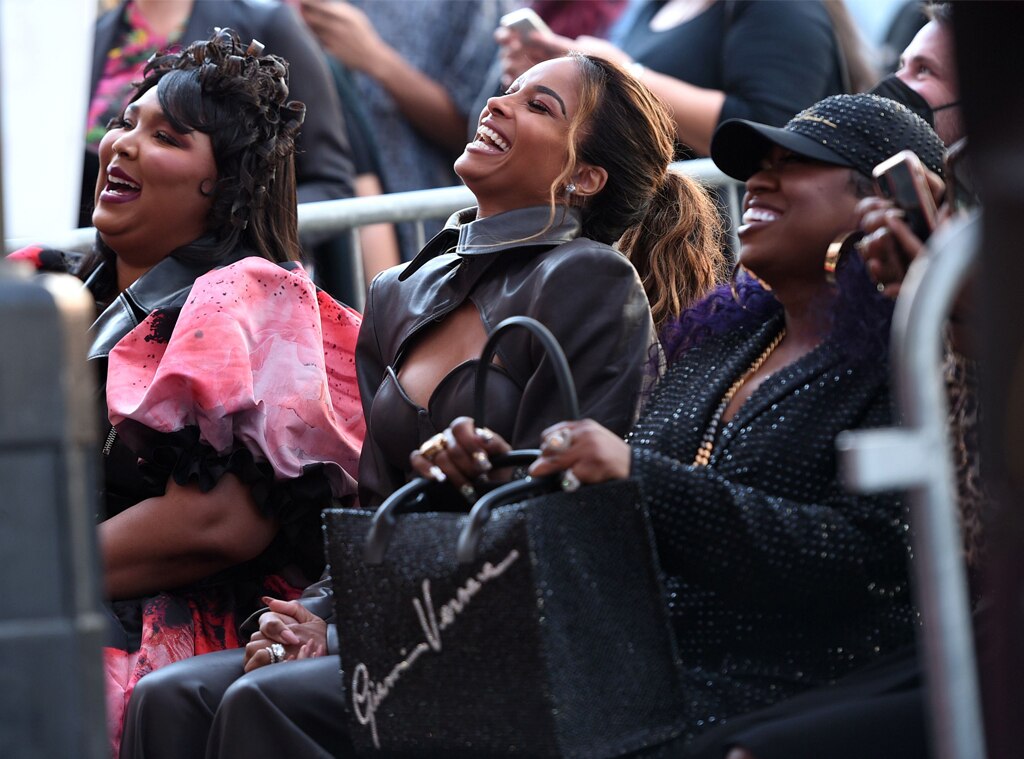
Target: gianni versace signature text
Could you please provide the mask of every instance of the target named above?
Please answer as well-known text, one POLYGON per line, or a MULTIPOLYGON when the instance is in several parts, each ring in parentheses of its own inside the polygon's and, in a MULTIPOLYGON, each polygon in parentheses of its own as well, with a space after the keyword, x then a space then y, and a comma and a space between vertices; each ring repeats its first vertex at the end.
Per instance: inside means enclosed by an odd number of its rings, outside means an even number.
POLYGON ((478 572, 457 589, 453 597, 436 610, 432 599, 429 579, 424 579, 422 585, 422 598, 413 598, 412 604, 424 635, 423 641, 419 642, 405 658, 398 662, 381 681, 373 680, 366 665, 358 662, 353 671, 352 696, 354 714, 360 724, 369 726, 375 748, 380 748, 376 715, 377 711, 403 676, 423 654, 429 651, 442 652, 442 633, 454 624, 476 595, 490 582, 504 574, 520 555, 514 548, 498 565, 486 561, 478 572))

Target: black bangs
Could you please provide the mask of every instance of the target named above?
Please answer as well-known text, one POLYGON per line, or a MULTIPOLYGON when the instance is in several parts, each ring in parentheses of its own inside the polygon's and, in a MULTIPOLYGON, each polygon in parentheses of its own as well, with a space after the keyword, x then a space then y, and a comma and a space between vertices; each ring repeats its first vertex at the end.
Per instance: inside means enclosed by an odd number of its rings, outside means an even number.
POLYGON ((160 104, 169 122, 174 129, 184 134, 197 130, 204 133, 211 133, 219 129, 229 117, 229 109, 216 99, 204 96, 200 75, 202 69, 170 70, 161 77, 157 84, 157 93, 160 104))

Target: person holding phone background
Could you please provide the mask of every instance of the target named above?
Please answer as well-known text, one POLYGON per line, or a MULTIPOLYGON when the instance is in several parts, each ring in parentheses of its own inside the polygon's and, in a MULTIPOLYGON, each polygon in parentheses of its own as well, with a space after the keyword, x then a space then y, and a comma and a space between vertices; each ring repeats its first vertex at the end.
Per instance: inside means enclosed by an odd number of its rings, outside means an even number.
POLYGON ((632 17, 632 21, 614 43, 586 35, 573 40, 542 30, 525 34, 501 27, 494 34, 501 48, 505 85, 535 62, 574 50, 603 57, 628 67, 669 105, 674 114, 681 157, 707 156, 715 126, 730 118, 744 118, 774 125, 784 124, 794 113, 829 94, 864 90, 875 80, 862 55, 854 27, 842 1, 753 2, 748 0, 646 0, 632 17))
POLYGON ((918 32, 900 56, 900 65, 896 72, 882 79, 870 92, 903 102, 933 126, 948 148, 964 137, 964 126, 960 109, 959 87, 954 50, 951 3, 927 3, 922 11, 929 20, 918 32))
MULTIPOLYGON (((351 0, 291 0, 326 52, 353 72, 380 151, 381 185, 386 192, 400 192, 450 186, 458 183, 451 164, 465 145, 471 110, 497 47, 491 35, 501 15, 516 5, 508 0, 351 0)), ((410 260, 418 249, 413 225, 400 223, 398 229, 403 260, 410 260)), ((427 238, 440 229, 441 222, 429 221, 425 224, 427 238)))

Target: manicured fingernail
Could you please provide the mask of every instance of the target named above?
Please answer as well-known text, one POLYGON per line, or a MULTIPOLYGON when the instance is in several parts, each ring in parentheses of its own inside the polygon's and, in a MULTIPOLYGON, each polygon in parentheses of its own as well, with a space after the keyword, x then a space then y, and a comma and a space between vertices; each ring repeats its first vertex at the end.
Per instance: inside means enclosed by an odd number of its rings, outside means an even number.
POLYGON ((902 209, 898 208, 890 208, 885 211, 886 216, 892 218, 905 218, 905 213, 902 209))
POLYGON ((486 472, 492 470, 492 465, 486 453, 482 451, 477 451, 472 454, 472 457, 482 471, 486 472))
POLYGON ((484 427, 479 427, 475 429, 477 436, 481 438, 484 442, 489 443, 493 441, 494 437, 494 433, 488 429, 484 427))
POLYGON ((431 479, 438 483, 446 481, 446 476, 442 470, 437 466, 435 465, 430 467, 429 471, 429 475, 431 479))

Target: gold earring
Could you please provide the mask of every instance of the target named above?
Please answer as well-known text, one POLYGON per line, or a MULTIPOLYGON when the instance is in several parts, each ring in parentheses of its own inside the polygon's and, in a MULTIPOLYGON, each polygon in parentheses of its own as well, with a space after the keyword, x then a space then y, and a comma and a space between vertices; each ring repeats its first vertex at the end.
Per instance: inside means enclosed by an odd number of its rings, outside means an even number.
POLYGON ((825 256, 823 265, 826 282, 830 285, 836 285, 836 271, 840 261, 845 252, 863 238, 864 234, 860 229, 840 235, 828 247, 825 256))

